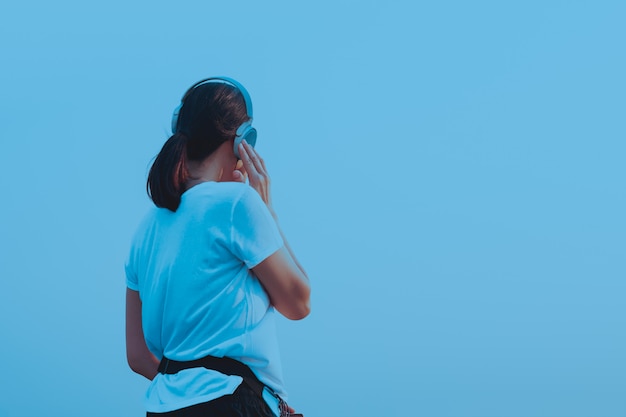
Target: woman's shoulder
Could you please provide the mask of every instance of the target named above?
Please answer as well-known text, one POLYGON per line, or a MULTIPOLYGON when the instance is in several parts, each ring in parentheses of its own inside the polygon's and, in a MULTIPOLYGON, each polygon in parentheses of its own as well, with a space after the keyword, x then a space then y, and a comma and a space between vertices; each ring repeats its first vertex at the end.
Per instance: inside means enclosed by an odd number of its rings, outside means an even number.
POLYGON ((251 203, 254 204, 254 200, 257 195, 256 191, 247 184, 238 182, 209 182, 199 184, 190 189, 183 195, 181 207, 187 206, 189 204, 194 205, 198 204, 212 206, 217 205, 222 206, 224 205, 232 207, 241 204, 247 205, 251 203))
POLYGON ((205 193, 216 195, 224 199, 235 203, 241 199, 249 196, 254 190, 248 184, 239 182, 211 182, 205 189, 205 193))
POLYGON ((251 190, 253 190, 248 184, 240 182, 230 181, 232 182, 221 182, 215 183, 222 191, 222 192, 231 194, 234 196, 238 196, 242 195, 251 190))

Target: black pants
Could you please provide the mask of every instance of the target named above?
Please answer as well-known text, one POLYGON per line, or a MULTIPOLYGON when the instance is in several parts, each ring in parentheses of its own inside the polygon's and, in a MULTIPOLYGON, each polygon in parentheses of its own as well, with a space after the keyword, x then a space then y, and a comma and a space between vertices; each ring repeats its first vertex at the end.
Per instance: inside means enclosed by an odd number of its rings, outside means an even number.
POLYGON ((242 383, 233 394, 224 396, 211 401, 172 411, 163 413, 156 413, 148 412, 146 417, 273 417, 274 415, 264 400, 252 391, 246 383, 242 383))

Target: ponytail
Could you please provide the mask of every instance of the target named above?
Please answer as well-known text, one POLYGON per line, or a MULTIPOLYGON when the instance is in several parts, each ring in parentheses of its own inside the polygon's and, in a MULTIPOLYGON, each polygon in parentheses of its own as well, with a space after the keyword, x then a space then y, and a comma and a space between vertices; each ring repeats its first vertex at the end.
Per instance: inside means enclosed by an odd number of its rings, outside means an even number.
POLYGON ((172 135, 166 142, 154 161, 149 173, 147 183, 147 191, 149 196, 157 207, 166 208, 174 212, 176 211, 180 204, 182 194, 185 190, 185 184, 189 177, 186 160, 187 160, 187 136, 179 132, 172 135))

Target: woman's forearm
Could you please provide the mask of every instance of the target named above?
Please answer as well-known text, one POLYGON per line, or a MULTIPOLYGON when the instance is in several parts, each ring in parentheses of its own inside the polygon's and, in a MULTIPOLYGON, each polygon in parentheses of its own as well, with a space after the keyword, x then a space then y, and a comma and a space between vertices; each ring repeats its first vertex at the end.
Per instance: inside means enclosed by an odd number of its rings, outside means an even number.
POLYGON ((284 243, 286 249, 294 262, 303 275, 308 281, 308 276, 306 272, 296 257, 287 239, 280 226, 276 213, 270 208, 270 211, 275 221, 284 243))
POLYGON ((127 287, 126 292, 126 351, 128 364, 133 371, 151 380, 156 376, 158 368, 159 361, 151 352, 147 346, 143 333, 142 322, 142 303, 138 292, 127 287))
POLYGON ((128 359, 129 365, 134 372, 141 375, 152 381, 158 372, 159 361, 152 353, 148 352, 147 355, 137 358, 132 359, 130 358, 128 359))

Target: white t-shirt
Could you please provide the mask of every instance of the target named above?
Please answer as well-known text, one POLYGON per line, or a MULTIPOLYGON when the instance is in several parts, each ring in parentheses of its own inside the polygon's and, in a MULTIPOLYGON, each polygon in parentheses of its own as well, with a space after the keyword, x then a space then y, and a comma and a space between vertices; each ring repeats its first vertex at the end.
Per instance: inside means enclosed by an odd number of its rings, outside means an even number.
MULTIPOLYGON (((268 296, 251 269, 281 248, 284 244, 277 226, 268 209, 256 191, 246 184, 231 182, 203 182, 186 191, 176 212, 156 207, 149 211, 136 232, 126 266, 126 281, 128 288, 139 292, 142 303, 142 325, 148 348, 159 359, 165 356, 171 360, 188 361, 209 355, 230 357, 247 364, 261 381, 285 398, 275 326, 275 310, 270 304, 268 296)), ((228 376, 204 368, 185 369, 176 374, 157 374, 148 389, 145 400, 146 410, 152 412, 165 412, 212 400, 233 393, 242 381, 240 376, 228 376)), ((264 395, 271 408, 276 410, 277 404, 270 396, 264 395)))

